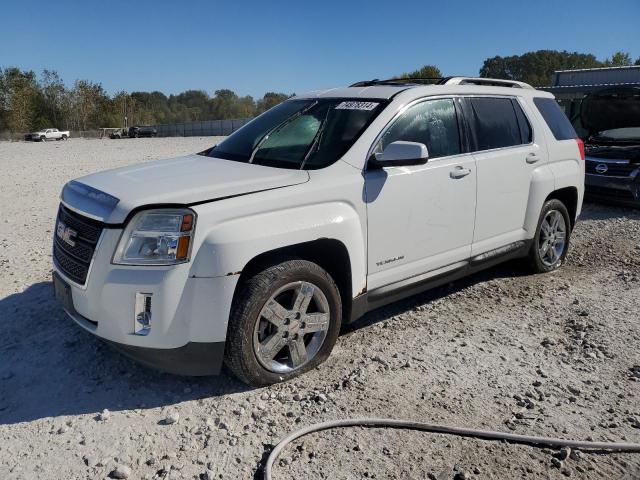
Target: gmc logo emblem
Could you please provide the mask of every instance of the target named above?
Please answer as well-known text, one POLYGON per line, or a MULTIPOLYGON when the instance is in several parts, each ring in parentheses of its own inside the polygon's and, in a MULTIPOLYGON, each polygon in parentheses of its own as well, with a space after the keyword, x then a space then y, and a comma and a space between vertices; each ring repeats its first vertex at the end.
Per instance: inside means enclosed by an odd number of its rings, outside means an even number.
POLYGON ((76 243, 74 239, 76 238, 77 232, 69 227, 67 227, 63 222, 58 222, 56 229, 56 233, 57 237, 69 245, 73 247, 76 243))

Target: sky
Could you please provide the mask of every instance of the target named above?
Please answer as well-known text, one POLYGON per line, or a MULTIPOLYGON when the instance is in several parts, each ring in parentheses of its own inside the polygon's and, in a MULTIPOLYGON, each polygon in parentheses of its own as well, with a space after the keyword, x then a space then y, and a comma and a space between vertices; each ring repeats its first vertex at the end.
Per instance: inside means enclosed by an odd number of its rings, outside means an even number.
POLYGON ((108 92, 157 90, 169 94, 197 88, 212 94, 216 89, 230 88, 240 95, 262 96, 267 91, 294 93, 349 84, 363 79, 386 78, 430 64, 438 66, 445 75, 477 75, 485 58, 520 54, 542 48, 592 53, 601 60, 619 50, 629 52, 634 60, 640 56, 640 0, 503 0, 303 1, 160 1, 109 2, 52 0, 4 1, 0 12, 0 67, 14 66, 40 73, 44 68, 56 70, 69 85, 77 78, 101 83, 108 92))

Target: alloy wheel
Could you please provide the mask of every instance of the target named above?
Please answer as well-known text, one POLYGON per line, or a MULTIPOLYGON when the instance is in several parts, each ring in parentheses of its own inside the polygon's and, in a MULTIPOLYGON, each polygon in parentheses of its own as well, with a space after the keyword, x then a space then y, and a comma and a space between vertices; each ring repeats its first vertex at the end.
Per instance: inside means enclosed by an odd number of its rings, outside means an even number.
POLYGON ((325 295, 319 287, 307 281, 299 281, 289 283, 278 289, 264 305, 255 324, 253 338, 253 346, 256 357, 261 365, 268 370, 277 373, 288 373, 301 368, 315 357, 321 349, 328 331, 331 317, 329 303, 325 295))
POLYGON ((566 247, 567 231, 567 227, 565 219, 561 212, 557 210, 549 210, 546 214, 541 224, 541 229, 538 244, 538 248, 540 259, 545 266, 549 267, 555 265, 562 256, 566 247))

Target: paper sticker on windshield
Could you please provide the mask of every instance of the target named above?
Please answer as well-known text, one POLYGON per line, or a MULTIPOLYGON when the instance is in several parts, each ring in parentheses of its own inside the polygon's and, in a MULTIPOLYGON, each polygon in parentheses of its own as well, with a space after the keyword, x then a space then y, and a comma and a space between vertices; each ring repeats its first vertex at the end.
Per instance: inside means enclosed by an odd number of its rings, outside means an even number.
POLYGON ((336 106, 335 109, 356 110, 365 110, 369 111, 375 109, 380 103, 374 102, 369 102, 349 101, 345 101, 336 106))

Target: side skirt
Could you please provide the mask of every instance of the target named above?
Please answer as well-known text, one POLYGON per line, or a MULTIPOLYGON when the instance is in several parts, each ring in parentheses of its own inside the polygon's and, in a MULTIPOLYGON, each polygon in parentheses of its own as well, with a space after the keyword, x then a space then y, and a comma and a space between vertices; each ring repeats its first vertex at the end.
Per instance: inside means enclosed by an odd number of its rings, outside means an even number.
POLYGON ((460 279, 510 260, 524 257, 528 254, 534 239, 530 240, 519 241, 478 255, 465 262, 455 264, 372 290, 353 299, 351 312, 351 316, 347 323, 352 323, 368 312, 389 304, 460 279), (446 270, 442 273, 438 273, 438 270, 446 270))

